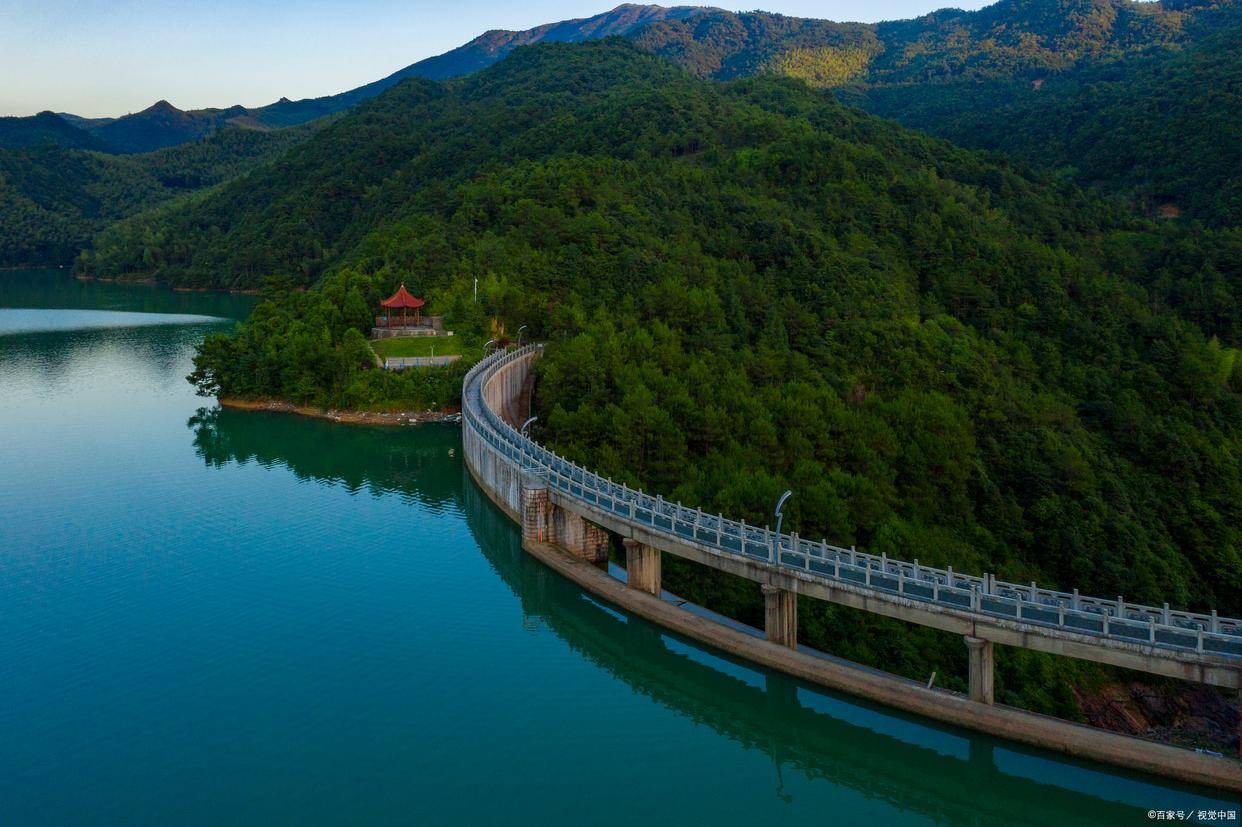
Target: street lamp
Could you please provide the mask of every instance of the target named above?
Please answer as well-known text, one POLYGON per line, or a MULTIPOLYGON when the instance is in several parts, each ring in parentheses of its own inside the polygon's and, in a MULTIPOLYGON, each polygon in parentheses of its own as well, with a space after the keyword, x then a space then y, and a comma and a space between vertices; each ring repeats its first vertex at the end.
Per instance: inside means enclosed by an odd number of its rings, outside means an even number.
POLYGON ((520 349, 522 340, 522 332, 528 327, 524 324, 525 325, 520 326, 517 332, 517 345, 520 349))
POLYGON ((779 563, 780 559, 781 527, 783 519, 782 507, 792 494, 792 490, 786 490, 780 497, 777 502, 775 508, 776 528, 772 538, 772 547, 770 550, 770 560, 779 563))
POLYGON ((783 517, 782 508, 785 503, 792 494, 792 490, 786 490, 777 501, 775 508, 777 542, 779 543, 779 539, 783 517))
POLYGON ((489 349, 495 345, 496 343, 495 339, 490 339, 484 346, 484 354, 486 355, 489 349))
POLYGON ((535 421, 538 419, 538 416, 530 416, 520 427, 519 432, 522 436, 526 435, 527 428, 535 421))

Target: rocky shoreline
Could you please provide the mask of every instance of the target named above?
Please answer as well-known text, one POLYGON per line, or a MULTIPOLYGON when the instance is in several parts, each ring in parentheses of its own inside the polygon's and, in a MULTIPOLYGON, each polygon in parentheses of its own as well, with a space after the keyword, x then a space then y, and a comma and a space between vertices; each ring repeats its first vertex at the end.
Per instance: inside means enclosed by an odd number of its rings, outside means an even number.
POLYGON ((427 423, 461 423, 461 414, 458 410, 392 411, 362 411, 329 409, 313 406, 301 406, 282 400, 249 400, 225 397, 221 397, 217 399, 221 406, 235 409, 284 413, 289 413, 347 424, 376 425, 386 426, 415 425, 427 423))

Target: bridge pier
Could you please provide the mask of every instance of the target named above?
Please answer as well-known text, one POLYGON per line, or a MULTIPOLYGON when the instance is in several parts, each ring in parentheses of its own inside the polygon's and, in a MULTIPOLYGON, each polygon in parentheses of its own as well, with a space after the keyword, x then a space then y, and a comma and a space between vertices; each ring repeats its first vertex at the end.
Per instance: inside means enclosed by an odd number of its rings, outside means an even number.
POLYGON ((602 562, 608 559, 609 538, 606 531, 574 513, 558 507, 551 503, 546 485, 542 480, 531 478, 522 480, 520 496, 522 537, 523 541, 552 543, 583 559, 593 562, 602 562))
POLYGON ((555 544, 577 557, 593 562, 605 562, 608 558, 608 533, 577 514, 560 507, 553 506, 551 512, 551 534, 555 544))
POLYGON ((584 521, 583 557, 595 563, 606 566, 609 559, 610 539, 606 530, 588 521, 584 521))
POLYGON ((765 599, 765 632, 768 640, 795 650, 797 646, 797 593, 764 583, 761 588, 765 599))
POLYGON ((661 592, 662 559, 660 550, 643 544, 627 537, 623 542, 626 554, 627 583, 629 587, 660 597, 661 592))
POLYGON ((969 663, 969 673, 968 677, 969 695, 971 700, 990 705, 994 702, 993 682, 994 662, 994 647, 992 642, 966 635, 964 639, 968 649, 969 663))
POLYGON ((550 540, 549 529, 549 515, 551 508, 546 485, 539 479, 522 480, 520 495, 521 511, 521 528, 523 542, 546 542, 550 540))

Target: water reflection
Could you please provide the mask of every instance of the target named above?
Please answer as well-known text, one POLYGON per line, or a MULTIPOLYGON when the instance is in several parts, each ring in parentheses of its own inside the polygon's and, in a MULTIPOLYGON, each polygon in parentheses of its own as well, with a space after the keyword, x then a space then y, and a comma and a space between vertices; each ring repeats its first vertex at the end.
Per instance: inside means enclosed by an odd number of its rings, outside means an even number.
POLYGON ((46 309, 10 309, 0 308, 0 336, 36 333, 112 329, 142 327, 217 323, 224 320, 217 317, 189 314, 159 314, 113 311, 46 309))
POLYGON ((256 297, 216 292, 183 291, 139 285, 78 280, 71 277, 67 271, 56 269, 38 269, 34 270, 0 271, 0 308, 19 308, 85 309, 170 314, 194 314, 243 320, 257 302, 256 297))
POLYGON ((768 758, 771 773, 752 779, 781 801, 791 801, 790 772, 809 782, 846 787, 905 812, 943 823, 1138 823, 1148 808, 1218 809, 1227 805, 1212 795, 1154 784, 1149 780, 1067 760, 856 701, 699 647, 589 596, 524 553, 515 527, 478 490, 460 463, 460 430, 454 427, 362 428, 278 415, 203 408, 189 420, 195 454, 211 467, 252 463, 289 468, 299 479, 320 481, 376 496, 395 493, 434 509, 460 512, 490 568, 519 601, 527 628, 549 630, 574 651, 642 695, 768 758))
POLYGON ((368 489, 374 495, 395 492, 437 510, 456 507, 460 492, 457 475, 446 471, 460 453, 460 430, 456 427, 433 425, 398 427, 350 427, 315 419, 291 420, 290 415, 215 408, 200 408, 186 425, 193 431, 194 452, 209 465, 219 467, 229 463, 246 464, 252 461, 267 468, 277 464, 286 466, 300 479, 312 479, 343 486, 352 492, 368 489))
POLYGON ((644 695, 714 729, 748 748, 764 751, 772 763, 772 776, 754 782, 771 784, 776 796, 784 798, 785 771, 850 787, 941 822, 994 824, 1103 823, 1134 824, 1144 820, 1149 806, 1218 810, 1227 803, 1211 795, 1153 785, 1147 780, 1067 760, 1053 760, 1041 752, 868 705, 700 648, 638 618, 628 617, 595 600, 522 552, 517 532, 468 478, 462 494, 467 522, 490 565, 521 601, 528 623, 548 627, 576 651, 644 695), (1045 765, 1058 769, 1031 774, 1031 768, 1045 765))
POLYGON ((211 321, 206 323, 163 326, 144 326, 98 329, 79 329, 0 335, 0 368, 4 371, 6 383, 29 393, 73 393, 79 406, 89 404, 88 396, 96 389, 105 397, 115 393, 116 383, 123 382, 145 397, 154 390, 175 388, 181 397, 189 388, 184 379, 190 368, 189 355, 193 346, 209 331, 221 329, 222 322, 211 321))

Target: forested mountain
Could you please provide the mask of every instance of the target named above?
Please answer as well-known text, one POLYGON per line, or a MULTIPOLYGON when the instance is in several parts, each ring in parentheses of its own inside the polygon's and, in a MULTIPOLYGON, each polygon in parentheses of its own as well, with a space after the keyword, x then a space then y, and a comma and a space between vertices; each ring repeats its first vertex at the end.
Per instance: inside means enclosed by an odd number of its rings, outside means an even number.
POLYGON ((17 149, 32 146, 50 145, 63 147, 96 150, 108 150, 104 143, 83 130, 76 127, 52 112, 43 112, 29 117, 0 117, 0 149, 17 149))
POLYGON ((1010 78, 1025 73, 1044 74, 1107 58, 1146 53, 1191 42, 1202 18, 1212 18, 1221 6, 1208 3, 1136 2, 1129 0, 1001 0, 979 11, 941 10, 915 19, 874 24, 847 23, 792 17, 759 11, 736 13, 710 8, 695 16, 652 23, 630 35, 640 47, 678 62, 697 75, 726 79, 760 73, 792 74, 821 86, 836 86, 853 79, 875 84, 930 82, 967 78, 976 79, 1010 78))
POLYGON ((111 151, 122 153, 143 153, 192 141, 229 126, 249 128, 266 128, 242 106, 219 109, 184 111, 172 106, 167 100, 161 100, 142 111, 117 118, 108 118, 96 120, 76 118, 73 122, 111 151))
POLYGON ((1217 12, 1195 24, 1195 37, 1177 49, 1152 49, 1106 60, 1092 61, 1058 72, 1024 72, 987 80, 966 79, 940 83, 874 84, 842 91, 842 97, 849 102, 967 146, 1001 151, 1033 163, 1064 171, 1082 183, 1137 197, 1147 211, 1168 217, 1187 216, 1226 226, 1242 224, 1242 61, 1242 15, 1236 7, 1217 12))
POLYGON ((1242 71, 1239 67, 1240 18, 1237 3, 1138 3, 1125 0, 1003 0, 977 12, 944 10, 912 20, 865 26, 786 17, 759 12, 737 14, 714 10, 687 20, 652 24, 633 35, 640 46, 682 64, 700 76, 727 78, 767 73, 798 77, 817 87, 835 89, 845 101, 969 146, 1001 150, 1035 163, 1065 170, 1079 181, 1138 199, 1151 209, 1232 226, 1240 221, 1236 170, 1242 161, 1242 71))
MULTIPOLYGON (((1203 232, 1146 222, 1082 191, 853 111, 797 81, 774 78, 705 83, 620 41, 524 47, 490 70, 447 83, 407 80, 272 163, 167 215, 128 222, 99 247, 111 275, 147 256, 163 277, 205 286, 273 272, 318 285, 301 294, 280 281, 235 337, 210 337, 197 358, 194 378, 206 392, 358 407, 446 402, 440 373, 372 370, 364 338, 377 302, 401 280, 431 301, 460 335, 501 336, 523 324, 551 345, 540 365, 538 436, 593 468, 669 497, 762 523, 781 489, 795 489, 785 520, 802 534, 1003 577, 1231 612, 1242 610, 1242 359, 1236 263, 1242 255, 1240 231, 1203 232)), ((807 640, 835 652, 922 677, 960 658, 960 641, 819 605, 803 619, 807 640)), ((1018 653, 1001 663, 1000 698, 1073 715, 1073 701, 1045 659, 1018 653)), ((761 610, 757 595, 670 565, 670 588, 746 619, 761 610)))
POLYGON ((669 8, 653 5, 623 4, 610 11, 589 17, 547 24, 523 31, 491 30, 463 45, 442 54, 416 62, 380 80, 337 95, 294 101, 286 99, 252 111, 252 115, 263 123, 274 126, 285 126, 347 109, 390 88, 402 80, 413 77, 439 80, 468 74, 492 65, 518 46, 542 42, 578 42, 595 38, 628 35, 655 21, 686 18, 706 11, 699 7, 682 6, 669 8))
MULTIPOLYGON (((162 101, 141 113, 96 121, 69 118, 103 148, 132 153, 195 139, 227 125, 278 129, 348 109, 410 77, 441 79, 468 74, 497 62, 516 46, 540 42, 573 42, 619 34, 703 77, 726 79, 763 74, 788 75, 837 92, 847 102, 972 147, 1001 150, 1136 201, 1149 210, 1230 226, 1239 222, 1235 169, 1242 160, 1238 137, 1242 130, 1237 45, 1242 39, 1237 0, 1002 0, 979 11, 942 10, 915 19, 870 25, 790 17, 758 11, 735 13, 712 8, 623 5, 603 14, 516 31, 491 31, 456 49, 410 65, 385 78, 341 94, 296 101, 284 99, 268 106, 183 112, 162 101)), ((0 121, 0 146, 6 138, 0 121)))
MULTIPOLYGON (((301 124, 347 109, 386 90, 408 77, 441 79, 468 74, 495 63, 517 46, 543 42, 577 42, 589 39, 631 34, 653 21, 681 19, 704 12, 705 8, 684 6, 669 8, 659 6, 626 4, 591 17, 546 24, 522 31, 492 30, 448 52, 416 62, 384 78, 343 93, 294 101, 286 98, 265 106, 252 108, 236 107, 183 111, 162 100, 143 111, 115 118, 88 119, 66 114, 60 117, 97 139, 100 145, 88 147, 126 153, 144 152, 188 142, 230 125, 257 128, 279 128, 301 124)), ((0 118, 0 146, 4 146, 4 123, 0 118)))
POLYGON ((11 150, 0 149, 0 265, 71 263, 96 233, 117 220, 189 192, 216 184, 274 157, 307 137, 317 127, 313 124, 290 130, 263 132, 231 128, 216 132, 202 140, 142 155, 113 155, 46 144, 11 150))

